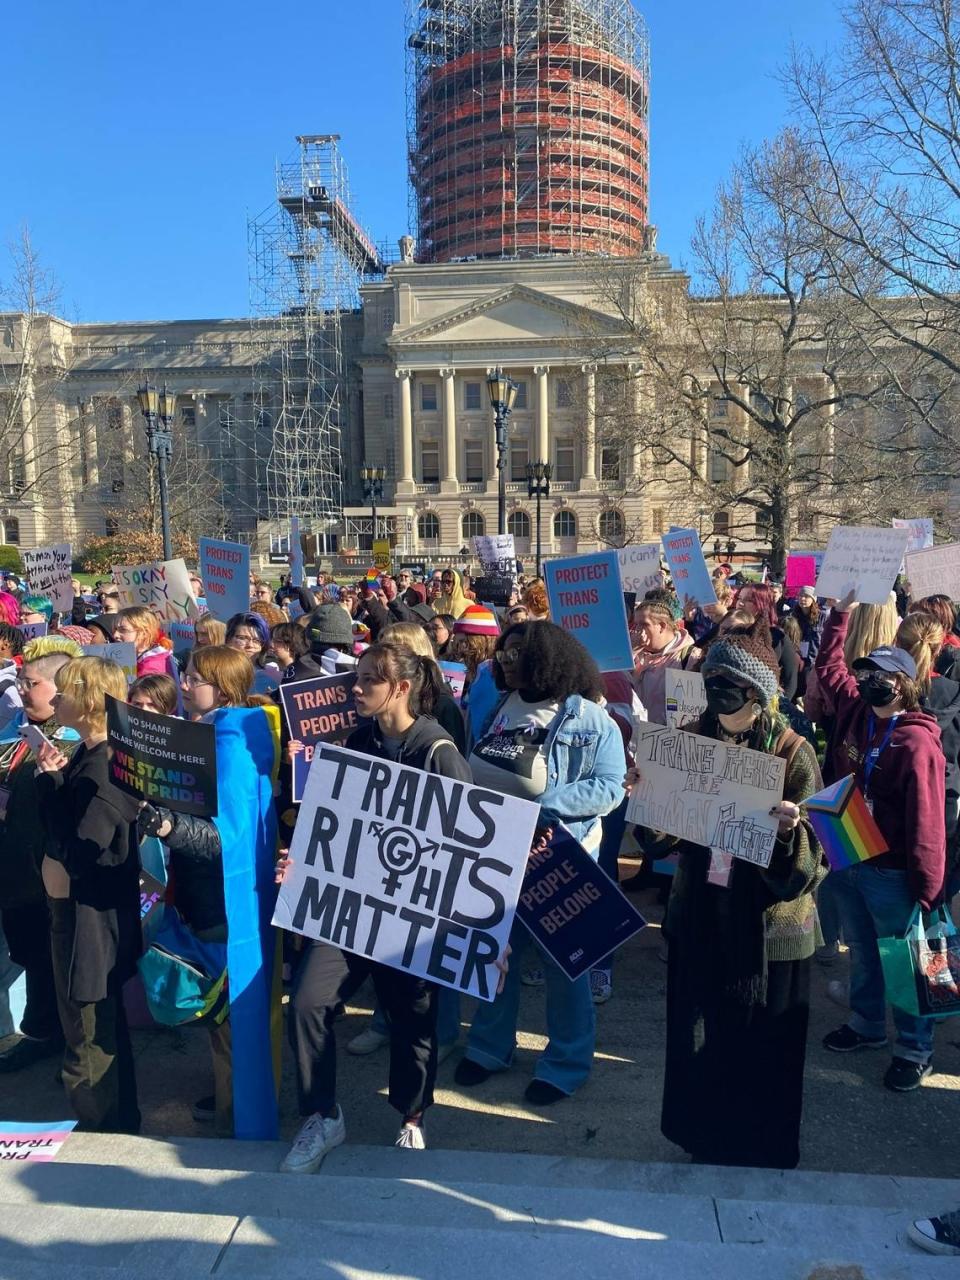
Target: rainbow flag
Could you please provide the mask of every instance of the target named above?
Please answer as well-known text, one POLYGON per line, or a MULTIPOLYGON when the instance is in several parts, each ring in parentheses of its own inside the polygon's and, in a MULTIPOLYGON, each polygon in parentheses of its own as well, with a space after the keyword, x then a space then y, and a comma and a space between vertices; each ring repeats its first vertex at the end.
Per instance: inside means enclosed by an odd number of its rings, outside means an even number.
POLYGON ((868 860, 889 849, 852 774, 844 778, 812 796, 805 803, 811 825, 832 869, 841 870, 868 860))
POLYGON ((374 565, 366 571, 365 581, 367 586, 375 587, 381 585, 381 576, 379 571, 374 565))

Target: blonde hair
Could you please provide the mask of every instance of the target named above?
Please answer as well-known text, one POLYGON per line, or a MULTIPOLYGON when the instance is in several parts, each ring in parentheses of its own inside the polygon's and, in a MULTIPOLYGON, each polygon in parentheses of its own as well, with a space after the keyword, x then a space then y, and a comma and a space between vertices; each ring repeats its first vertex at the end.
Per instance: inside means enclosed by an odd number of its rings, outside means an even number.
POLYGON ((205 614, 195 620, 194 627, 195 638, 203 646, 224 646, 226 635, 226 624, 210 614, 205 614), (203 633, 203 638, 201 641, 201 629, 203 633))
POLYGON ((119 611, 117 617, 128 620, 136 635, 136 647, 138 655, 158 646, 170 647, 170 641, 163 635, 158 617, 148 608, 141 606, 130 606, 119 611))
POLYGON ((920 610, 907 615, 900 624, 895 639, 898 646, 908 652, 913 657, 917 669, 916 682, 922 695, 928 692, 937 658, 942 648, 945 634, 941 622, 932 614, 920 610))
POLYGON ((56 655, 66 655, 69 659, 83 657, 83 651, 80 645, 71 638, 58 634, 49 634, 46 636, 38 637, 28 642, 24 647, 22 655, 23 663, 33 663, 45 657, 56 655))
POLYGON ((219 690, 225 706, 246 707, 270 705, 270 700, 252 692, 255 669, 247 656, 240 651, 227 646, 210 645, 194 650, 190 657, 190 665, 202 679, 219 690))
POLYGON ((106 725, 106 697, 111 696, 121 701, 127 701, 127 682, 122 668, 113 661, 92 656, 73 658, 57 671, 54 680, 59 692, 67 695, 78 710, 82 719, 97 731, 103 731, 106 725))
POLYGON ((844 645, 844 658, 848 669, 858 659, 866 656, 876 648, 894 643, 899 623, 895 600, 892 592, 887 602, 881 605, 867 604, 858 604, 851 609, 847 635, 844 645))
POLYGON ((419 656, 436 660, 432 643, 425 630, 419 624, 408 622, 398 622, 389 625, 382 630, 378 637, 378 642, 397 644, 401 644, 410 649, 419 656))

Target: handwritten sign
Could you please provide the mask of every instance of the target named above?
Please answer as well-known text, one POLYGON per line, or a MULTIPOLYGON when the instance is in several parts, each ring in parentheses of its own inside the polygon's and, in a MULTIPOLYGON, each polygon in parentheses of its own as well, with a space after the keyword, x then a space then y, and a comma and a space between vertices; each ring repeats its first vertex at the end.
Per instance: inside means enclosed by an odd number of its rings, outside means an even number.
POLYGON ((716 603, 717 599, 711 576, 704 557, 697 531, 692 529, 673 529, 662 536, 664 555, 669 568, 675 592, 682 602, 688 600, 700 605, 716 603))
POLYGON ((538 804, 323 743, 317 747, 290 851, 292 870, 280 890, 272 923, 487 1001, 493 1001, 499 979, 495 963, 507 944, 539 811, 538 804))
POLYGON ((69 614, 73 604, 71 544, 65 543, 21 552, 25 576, 31 592, 49 597, 56 613, 69 614))
POLYGON ((78 1122, 74 1120, 55 1122, 18 1123, 0 1120, 0 1160, 26 1162, 52 1162, 78 1122))
POLYGON ((493 575, 516 576, 516 562, 515 539, 513 534, 499 534, 497 535, 476 535, 473 539, 475 552, 486 574, 493 575))
POLYGON ((663 577, 660 567, 661 543, 651 543, 620 548, 617 553, 619 561, 622 587, 623 591, 628 593, 633 592, 640 598, 649 590, 663 586, 663 577))
POLYGON ((617 551, 611 550, 581 556, 554 559, 543 566, 552 621, 570 632, 588 649, 602 672, 632 670, 633 658, 623 597, 617 551))
POLYGON ((23 635, 25 644, 31 640, 43 637, 48 634, 49 626, 47 621, 33 623, 23 623, 17 624, 19 629, 23 635))
POLYGON ((227 622, 234 614, 246 612, 250 603, 250 548, 243 544, 201 537, 199 543, 199 572, 203 581, 208 609, 213 616, 227 622))
POLYGON ((712 847, 763 867, 770 865, 778 823, 768 810, 782 800, 786 762, 780 757, 703 737, 686 731, 641 724, 636 727, 634 753, 641 781, 632 788, 626 819, 699 845, 712 847))
POLYGON ((215 729, 212 724, 186 721, 134 707, 107 696, 107 720, 108 740, 112 749, 109 768, 111 781, 123 792, 179 812, 208 817, 217 815, 217 783, 215 729))
POLYGON ((111 643, 86 645, 82 646, 85 656, 92 656, 114 662, 122 668, 129 684, 136 678, 137 664, 136 645, 131 642, 109 642, 111 643))
POLYGON ((666 713, 666 725, 671 728, 677 728, 697 722, 706 708, 706 697, 703 676, 698 672, 692 672, 679 669, 667 671, 665 675, 666 713))
POLYGON ((120 596, 121 607, 140 606, 150 608, 164 621, 181 620, 198 617, 200 612, 190 586, 189 577, 184 560, 182 558, 133 566, 113 566, 112 574, 120 596))
POLYGON ((910 585, 912 598, 917 600, 933 594, 942 593, 947 595, 953 600, 960 598, 960 543, 949 543, 925 550, 906 554, 906 577, 910 585))
POLYGON ((353 692, 355 673, 347 673, 281 684, 280 696, 291 739, 304 743, 304 751, 293 754, 292 779, 292 797, 295 802, 302 801, 315 748, 321 742, 343 742, 359 724, 353 692))
POLYGON ((907 530, 878 527, 837 526, 831 532, 816 586, 818 596, 840 599, 853 589, 860 603, 882 604, 886 603, 900 569, 907 541, 907 530))
POLYGON ((376 568, 382 573, 390 573, 392 557, 392 551, 389 539, 374 539, 372 546, 373 560, 376 568))

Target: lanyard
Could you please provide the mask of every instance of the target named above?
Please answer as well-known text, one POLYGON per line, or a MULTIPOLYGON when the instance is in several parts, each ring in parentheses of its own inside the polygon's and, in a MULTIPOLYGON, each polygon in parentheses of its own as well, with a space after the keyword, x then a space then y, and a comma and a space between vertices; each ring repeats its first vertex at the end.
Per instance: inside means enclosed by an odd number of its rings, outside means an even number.
MULTIPOLYGON (((890 742, 899 716, 895 715, 889 719, 886 731, 879 745, 868 750, 864 758, 863 763, 864 795, 868 795, 871 777, 880 757, 890 742)), ((871 711, 868 722, 868 741, 872 741, 876 727, 876 718, 871 711)))

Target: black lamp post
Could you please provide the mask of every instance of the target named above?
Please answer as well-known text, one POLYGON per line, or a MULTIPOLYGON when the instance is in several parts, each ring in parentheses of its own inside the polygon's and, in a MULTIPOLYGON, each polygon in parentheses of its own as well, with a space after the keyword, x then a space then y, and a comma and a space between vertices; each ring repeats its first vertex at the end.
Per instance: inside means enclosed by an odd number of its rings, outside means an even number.
POLYGON ((552 469, 549 463, 541 461, 528 463, 526 468, 527 476, 528 498, 536 498, 536 572, 538 579, 541 575, 541 498, 549 498, 552 469))
POLYGON ((359 471, 363 485, 364 501, 371 505, 372 513, 372 544, 377 538, 377 504, 382 501, 386 469, 382 466, 374 466, 364 463, 359 471))
POLYGON ((498 486, 498 534, 506 534, 505 464, 507 420, 513 408, 519 388, 515 382, 498 367, 486 380, 491 403, 495 413, 495 437, 497 452, 498 486))
POLYGON ((157 461, 164 561, 172 558, 171 536, 169 518, 167 465, 172 456, 172 426, 176 411, 176 394, 167 390, 165 384, 159 392, 156 387, 148 383, 137 389, 138 400, 146 425, 149 452, 157 461))

